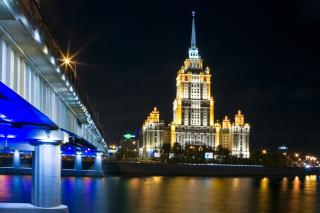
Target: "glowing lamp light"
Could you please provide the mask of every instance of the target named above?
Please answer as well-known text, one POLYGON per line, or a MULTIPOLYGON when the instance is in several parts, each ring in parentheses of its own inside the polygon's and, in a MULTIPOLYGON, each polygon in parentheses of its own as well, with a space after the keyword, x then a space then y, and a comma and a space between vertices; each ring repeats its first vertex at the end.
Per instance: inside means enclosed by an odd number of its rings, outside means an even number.
POLYGON ((34 33, 34 38, 37 42, 41 42, 41 38, 39 33, 38 30, 35 30, 34 33))
POLYGON ((55 64, 55 58, 54 60, 53 56, 50 57, 50 61, 54 66, 55 64))
POLYGON ((49 143, 54 142, 54 140, 52 138, 48 137, 49 138, 44 138, 39 140, 40 142, 49 143))
POLYGON ((48 54, 48 50, 47 46, 44 46, 43 48, 43 52, 46 54, 48 54))
POLYGON ((147 151, 148 155, 151 155, 153 151, 153 148, 149 147, 148 146, 147 151))
POLYGON ((67 56, 65 59, 64 57, 64 63, 68 65, 72 62, 71 61, 67 56))
POLYGON ((10 139, 16 138, 16 135, 9 135, 11 134, 7 135, 7 138, 10 139))
POLYGON ((71 56, 69 56, 68 52, 67 55, 63 55, 62 57, 63 58, 59 60, 63 62, 62 63, 60 66, 64 66, 66 68, 64 69, 71 68, 72 71, 74 71, 74 68, 71 66, 76 64, 76 62, 72 60, 75 55, 71 56))

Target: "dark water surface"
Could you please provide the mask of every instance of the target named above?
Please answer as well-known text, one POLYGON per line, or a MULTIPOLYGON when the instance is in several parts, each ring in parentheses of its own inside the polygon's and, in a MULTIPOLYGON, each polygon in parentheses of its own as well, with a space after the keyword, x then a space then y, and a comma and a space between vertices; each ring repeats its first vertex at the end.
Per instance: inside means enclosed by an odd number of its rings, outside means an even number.
MULTIPOLYGON (((75 177, 66 177, 62 178, 62 195, 63 203, 69 206, 70 213, 87 213, 122 212, 155 213, 161 212, 165 213, 210 212, 221 212, 225 213, 238 212, 312 212, 320 212, 320 190, 319 185, 320 177, 315 176, 295 177, 262 178, 254 177, 232 177, 228 178, 222 177, 161 177, 157 176, 147 177, 135 177, 111 176, 103 178, 75 177)), ((31 192, 31 176, 22 176, 0 175, 0 202, 30 202, 31 192)))

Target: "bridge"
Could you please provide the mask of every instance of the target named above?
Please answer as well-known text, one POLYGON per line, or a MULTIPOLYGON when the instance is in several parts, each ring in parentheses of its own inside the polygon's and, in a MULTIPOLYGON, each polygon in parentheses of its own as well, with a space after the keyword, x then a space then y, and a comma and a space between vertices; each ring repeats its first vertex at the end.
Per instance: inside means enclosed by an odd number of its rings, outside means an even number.
POLYGON ((61 51, 51 34, 35 0, 0 0, 0 150, 13 153, 13 167, 18 168, 20 164, 20 151, 32 152, 33 161, 32 166, 32 199, 31 204, 0 204, 0 212, 4 209, 10 211, 12 207, 24 209, 53 209, 67 212, 67 207, 61 204, 61 155, 75 155, 75 169, 81 170, 81 156, 88 152, 95 156, 95 170, 101 170, 102 154, 107 151, 107 146, 104 138, 102 129, 81 90, 74 72, 61 68, 58 61, 61 57, 61 51))

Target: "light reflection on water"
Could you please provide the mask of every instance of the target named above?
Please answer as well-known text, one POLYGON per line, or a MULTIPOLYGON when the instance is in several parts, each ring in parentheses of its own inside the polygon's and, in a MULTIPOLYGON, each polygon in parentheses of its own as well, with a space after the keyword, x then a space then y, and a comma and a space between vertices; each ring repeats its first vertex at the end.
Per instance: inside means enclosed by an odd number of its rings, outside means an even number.
MULTIPOLYGON (((316 176, 294 177, 261 178, 255 177, 232 177, 228 178, 218 177, 134 177, 112 176, 103 178, 73 177, 66 177, 62 178, 62 191, 63 203, 69 206, 70 213, 77 213, 88 212, 92 213, 117 212, 132 212, 147 213, 170 212, 174 213, 187 212, 222 212, 226 213, 239 212, 320 212, 319 200, 320 194, 318 183, 320 179, 316 176)), ((20 176, 0 175, 0 202, 30 202, 31 192, 31 176, 20 176)))

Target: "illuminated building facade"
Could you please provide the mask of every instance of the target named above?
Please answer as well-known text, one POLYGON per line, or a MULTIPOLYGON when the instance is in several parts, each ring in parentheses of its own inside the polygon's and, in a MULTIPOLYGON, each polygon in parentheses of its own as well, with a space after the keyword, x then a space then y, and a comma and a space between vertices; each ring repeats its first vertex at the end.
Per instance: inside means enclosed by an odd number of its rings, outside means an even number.
POLYGON ((231 123, 230 119, 226 116, 225 117, 222 122, 222 126, 218 123, 216 124, 217 130, 216 128, 217 134, 218 136, 219 134, 219 140, 217 140, 217 144, 221 145, 224 148, 226 148, 230 150, 232 155, 239 157, 247 158, 250 156, 249 147, 249 146, 250 125, 244 122, 244 116, 240 110, 239 110, 235 117, 234 123, 231 123))
POLYGON ((194 12, 193 14, 191 44, 189 51, 189 57, 185 60, 183 65, 178 72, 176 80, 177 91, 175 99, 173 103, 173 121, 171 124, 171 143, 177 142, 184 147, 187 145, 206 145, 214 148, 215 142, 214 113, 214 101, 211 95, 211 75, 209 67, 203 68, 203 61, 200 56, 198 49, 196 46, 196 38, 195 29, 194 12))
POLYGON ((147 153, 150 155, 155 152, 159 152, 166 138, 167 138, 165 132, 166 128, 164 122, 160 120, 160 113, 156 107, 155 106, 152 112, 151 112, 145 121, 142 128, 142 133, 141 131, 142 137, 143 153, 147 153))
POLYGON ((188 52, 188 57, 178 72, 176 79, 176 96, 173 103, 173 120, 169 125, 167 131, 164 123, 159 121, 159 112, 155 109, 150 115, 143 125, 143 147, 146 149, 151 148, 160 149, 163 143, 169 142, 172 145, 177 142, 184 148, 190 145, 195 146, 204 146, 215 149, 220 145, 230 150, 232 155, 239 157, 247 158, 250 156, 249 151, 249 145, 250 125, 244 122, 244 116, 240 111, 236 114, 234 124, 226 115, 222 123, 214 122, 214 116, 215 110, 211 87, 212 73, 209 67, 204 67, 203 60, 200 56, 196 43, 195 22, 194 17, 195 13, 193 12, 191 40, 191 46, 188 52))

